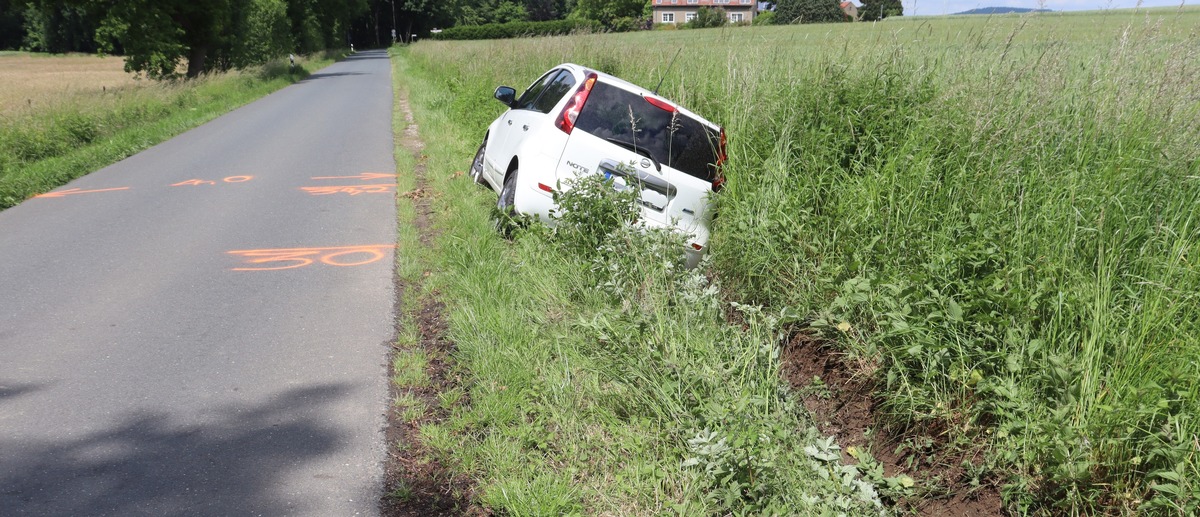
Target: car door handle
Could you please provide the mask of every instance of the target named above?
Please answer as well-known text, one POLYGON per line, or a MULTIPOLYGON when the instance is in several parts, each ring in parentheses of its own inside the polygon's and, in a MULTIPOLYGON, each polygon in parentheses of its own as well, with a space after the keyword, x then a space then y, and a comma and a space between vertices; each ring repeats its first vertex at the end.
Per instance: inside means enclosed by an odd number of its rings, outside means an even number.
POLYGON ((524 131, 528 131, 529 127, 528 125, 523 125, 523 129, 524 131))
POLYGON ((512 124, 512 120, 508 120, 507 123, 507 124, 511 126, 512 124))

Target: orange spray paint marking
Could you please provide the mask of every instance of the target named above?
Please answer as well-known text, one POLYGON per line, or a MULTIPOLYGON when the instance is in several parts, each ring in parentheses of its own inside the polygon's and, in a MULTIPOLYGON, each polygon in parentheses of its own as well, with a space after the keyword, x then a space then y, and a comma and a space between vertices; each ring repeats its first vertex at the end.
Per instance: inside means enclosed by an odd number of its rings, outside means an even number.
POLYGON ((337 176, 313 177, 310 179, 317 180, 344 179, 350 179, 373 180, 387 178, 395 178, 396 174, 376 173, 372 173, 368 172, 357 175, 349 176, 337 176))
POLYGON ((396 185, 388 184, 376 184, 374 185, 327 186, 315 187, 301 187, 301 189, 313 195, 326 195, 342 193, 348 194, 352 196, 365 193, 391 193, 394 189, 396 185))
POLYGON ((131 187, 122 187, 118 188, 114 188, 90 190, 82 190, 78 188, 46 193, 35 196, 35 198, 61 198, 70 195, 92 193, 112 191, 128 190, 131 187))
POLYGON ((213 181, 195 179, 193 179, 171 185, 173 187, 185 186, 194 185, 213 185, 216 183, 213 181))
POLYGON ((276 266, 245 268, 232 268, 233 271, 269 271, 299 268, 311 265, 318 261, 326 265, 342 267, 360 266, 378 261, 386 256, 387 250, 395 248, 394 244, 371 245, 336 247, 245 250, 228 251, 228 254, 244 257, 248 264, 261 264, 284 263, 276 266))
MULTIPOLYGON (((215 185, 217 181, 209 180, 193 179, 171 185, 173 187, 186 186, 215 185)), ((253 179, 253 176, 231 176, 223 179, 222 181, 226 183, 239 183, 249 181, 253 179)))

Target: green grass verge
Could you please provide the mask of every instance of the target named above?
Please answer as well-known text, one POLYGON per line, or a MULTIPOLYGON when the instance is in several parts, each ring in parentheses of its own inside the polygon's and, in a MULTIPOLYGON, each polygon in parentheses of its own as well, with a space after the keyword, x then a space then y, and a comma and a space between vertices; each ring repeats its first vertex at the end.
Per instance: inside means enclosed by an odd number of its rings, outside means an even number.
MULTIPOLYGON (((654 236, 620 231, 603 237, 610 250, 646 249, 645 256, 608 252, 594 256, 579 255, 562 239, 533 228, 510 242, 499 238, 489 217, 496 196, 462 176, 480 136, 474 99, 447 96, 444 76, 436 68, 416 66, 408 49, 396 51, 393 64, 399 87, 407 92, 426 145, 423 156, 435 211, 433 247, 422 246, 405 228, 414 216, 408 201, 401 199, 401 236, 397 254, 401 277, 422 276, 423 288, 445 302, 462 388, 440 396, 450 418, 421 428, 421 439, 436 459, 477 481, 480 503, 512 515, 710 513, 861 513, 879 511, 879 489, 896 495, 905 489, 904 478, 863 477, 855 467, 840 466, 836 444, 821 437, 779 382, 776 331, 780 319, 746 308, 746 329, 725 323, 717 291, 699 271, 684 271, 665 260, 654 236), (604 263, 610 259, 622 261, 615 269, 604 263)), ((402 179, 414 164, 410 156, 401 167, 402 179)))
MULTIPOLYGON (((428 139, 432 177, 439 178, 445 221, 434 264, 447 272, 433 283, 453 300, 452 330, 472 379, 470 410, 429 433, 488 487, 489 504, 533 511, 508 499, 536 488, 548 495, 545 509, 647 513, 694 503, 709 511, 761 511, 755 504, 803 504, 739 488, 733 504, 719 502, 734 490, 674 461, 698 457, 700 431, 773 438, 772 429, 807 427, 772 390, 776 365, 753 351, 774 339, 771 324, 727 336, 704 312, 679 314, 680 303, 659 305, 538 235, 524 235, 510 245, 494 239, 485 221, 491 196, 448 176, 465 168, 486 124, 502 109, 489 98, 496 84, 523 86, 559 61, 575 61, 650 86, 666 75, 663 94, 724 125, 730 134, 729 186, 718 199, 721 214, 712 237, 713 265, 732 298, 796 319, 794 329, 824 336, 878 382, 885 412, 881 423, 914 437, 908 450, 924 451, 928 443, 985 449, 988 468, 1005 478, 1005 503, 1017 513, 1190 515, 1200 511, 1200 289, 1200 146, 1200 36, 1195 32, 1200 10, 1185 9, 1040 16, 890 20, 882 23, 659 32, 470 43, 427 42, 411 47, 402 62, 428 139), (665 394, 686 393, 728 415, 722 419, 665 394), (591 281, 606 277, 629 300, 619 304, 591 281), (713 375, 726 376, 721 394, 705 390, 713 375), (680 45, 688 49, 672 71, 663 70, 680 45)), ((783 471, 781 487, 808 473, 793 456, 754 455, 783 471)), ((638 283, 668 291, 683 289, 670 274, 638 283)), ((725 482, 754 476, 717 466, 725 482)))
POLYGON ((119 91, 32 113, 17 115, 0 123, 0 209, 11 207, 30 197, 52 190, 72 180, 139 152, 272 92, 307 77, 309 68, 315 70, 331 64, 341 54, 332 52, 301 62, 294 72, 283 62, 273 62, 253 71, 241 71, 174 84, 159 84, 131 91, 119 91))

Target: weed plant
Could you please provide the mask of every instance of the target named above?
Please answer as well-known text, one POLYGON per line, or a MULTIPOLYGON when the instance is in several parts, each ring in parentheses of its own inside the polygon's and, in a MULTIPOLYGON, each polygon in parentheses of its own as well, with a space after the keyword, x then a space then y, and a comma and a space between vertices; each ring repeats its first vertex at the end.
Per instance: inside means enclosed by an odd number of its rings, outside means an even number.
MULTIPOLYGON (((746 334, 725 326, 699 278, 677 270, 651 251, 654 234, 623 233, 619 250, 570 255, 548 244, 555 237, 533 229, 508 246, 456 224, 446 228, 450 256, 470 274, 445 281, 465 307, 454 314, 454 331, 474 380, 473 405, 445 446, 464 446, 462 464, 496 483, 487 498, 495 505, 537 486, 599 511, 802 512, 814 492, 798 489, 814 471, 797 465, 832 455, 780 395, 772 316, 783 314, 834 342, 878 382, 887 426, 948 447, 984 448, 991 468, 1004 479, 1006 504, 1017 513, 1194 515, 1200 508, 1200 267, 1200 32, 1200 10, 1180 9, 978 19, 916 19, 828 26, 746 28, 414 45, 401 60, 411 65, 423 113, 466 142, 444 144, 462 169, 499 107, 489 96, 498 83, 520 87, 560 61, 574 61, 650 87, 664 79, 662 94, 725 126, 729 136, 728 186, 716 200, 720 212, 711 243, 712 267, 749 322, 746 334), (674 69, 664 69, 679 46, 688 48, 674 69), (601 495, 613 476, 623 488, 601 495)), ((898 478, 876 488, 906 488, 898 478)))

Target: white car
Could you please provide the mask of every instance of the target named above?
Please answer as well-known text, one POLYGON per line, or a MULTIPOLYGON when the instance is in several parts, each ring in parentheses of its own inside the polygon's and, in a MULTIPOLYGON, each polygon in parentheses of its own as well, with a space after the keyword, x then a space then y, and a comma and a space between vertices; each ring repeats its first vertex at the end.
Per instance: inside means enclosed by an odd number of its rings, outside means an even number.
POLYGON ((498 207, 504 212, 534 216, 545 223, 554 224, 550 214, 555 205, 552 193, 567 186, 568 180, 591 174, 601 174, 613 180, 616 189, 639 188, 642 215, 639 221, 650 226, 671 227, 688 236, 686 254, 688 267, 694 267, 706 251, 710 224, 709 194, 720 190, 724 180, 721 170, 726 158, 724 129, 653 93, 616 77, 567 63, 548 71, 517 98, 515 89, 502 85, 493 96, 510 108, 492 123, 473 161, 470 174, 478 182, 499 191, 498 207))

